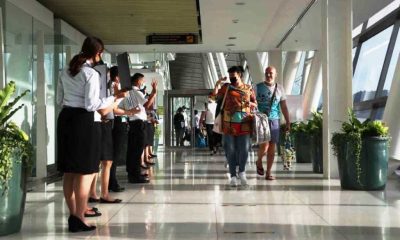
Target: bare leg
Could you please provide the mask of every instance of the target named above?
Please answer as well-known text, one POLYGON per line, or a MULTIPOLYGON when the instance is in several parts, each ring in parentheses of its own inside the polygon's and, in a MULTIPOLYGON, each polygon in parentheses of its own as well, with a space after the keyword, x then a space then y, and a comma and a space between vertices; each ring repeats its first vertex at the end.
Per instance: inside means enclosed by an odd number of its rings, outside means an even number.
POLYGON ((76 209, 75 216, 79 218, 84 222, 86 223, 85 221, 84 214, 87 209, 87 205, 88 195, 90 189, 94 174, 88 174, 84 175, 80 174, 75 174, 74 181, 74 190, 76 202, 76 209))
POLYGON ((262 168, 262 159, 267 152, 268 151, 269 143, 263 143, 259 145, 258 154, 258 158, 256 163, 259 168, 262 168))
POLYGON ((101 162, 102 166, 101 179, 101 197, 106 200, 110 200, 109 197, 109 193, 108 189, 109 183, 110 170, 113 163, 111 160, 102 160, 101 162))
POLYGON ((64 173, 63 182, 63 189, 65 200, 70 212, 70 215, 75 215, 76 211, 76 207, 74 191, 73 192, 74 174, 72 173, 64 173))
POLYGON ((98 173, 95 173, 91 175, 93 177, 90 187, 89 197, 96 199, 98 199, 98 198, 96 190, 97 181, 98 177, 98 173))
POLYGON ((154 155, 153 150, 153 148, 150 144, 149 149, 149 155, 154 155))
POLYGON ((275 148, 276 144, 270 142, 269 146, 270 146, 267 153, 267 166, 266 177, 270 177, 271 178, 268 180, 272 180, 275 178, 271 176, 271 171, 274 160, 275 154, 275 148))

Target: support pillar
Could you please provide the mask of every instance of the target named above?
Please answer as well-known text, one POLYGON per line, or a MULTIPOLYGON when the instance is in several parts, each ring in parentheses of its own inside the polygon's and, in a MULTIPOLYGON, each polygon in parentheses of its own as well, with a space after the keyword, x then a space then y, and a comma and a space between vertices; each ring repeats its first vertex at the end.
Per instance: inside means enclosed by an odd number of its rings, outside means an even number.
POLYGON ((36 99, 37 97, 36 109, 34 117, 36 117, 36 126, 32 126, 36 128, 36 142, 37 146, 36 151, 36 177, 43 178, 47 176, 47 135, 46 102, 46 85, 44 63, 44 31, 38 31, 36 40, 37 52, 37 84, 36 99))
POLYGON ((252 80, 254 84, 264 81, 264 70, 262 64, 260 60, 259 54, 256 52, 244 52, 250 74, 252 78, 252 80))
POLYGON ((312 111, 316 111, 318 106, 320 97, 322 92, 322 78, 321 57, 321 53, 318 51, 316 51, 311 64, 311 68, 308 77, 303 95, 303 119, 308 119, 310 116, 312 111))
POLYGON ((400 111, 397 109, 400 104, 400 93, 399 95, 400 87, 400 55, 399 55, 394 76, 386 104, 383 117, 383 121, 389 128, 389 132, 392 139, 391 139, 389 151, 389 157, 393 159, 400 160, 400 125, 398 122, 400 118, 400 111))
POLYGON ((218 52, 220 53, 216 53, 217 60, 219 65, 219 67, 221 74, 222 77, 228 77, 228 70, 224 54, 223 52, 218 52))
POLYGON ((283 84, 286 94, 291 94, 296 74, 301 57, 301 53, 302 52, 299 51, 295 52, 288 52, 286 55, 286 62, 284 67, 283 76, 283 84))
POLYGON ((216 81, 219 79, 218 76, 217 71, 214 60, 212 54, 213 53, 207 53, 207 57, 209 66, 211 71, 212 79, 213 80, 212 85, 215 85, 216 81))
POLYGON ((321 50, 322 62, 323 96, 323 151, 324 179, 339 178, 336 158, 332 154, 330 140, 333 132, 339 131, 342 121, 347 121, 347 109, 352 106, 352 12, 352 0, 321 0, 322 12, 322 46, 321 50))

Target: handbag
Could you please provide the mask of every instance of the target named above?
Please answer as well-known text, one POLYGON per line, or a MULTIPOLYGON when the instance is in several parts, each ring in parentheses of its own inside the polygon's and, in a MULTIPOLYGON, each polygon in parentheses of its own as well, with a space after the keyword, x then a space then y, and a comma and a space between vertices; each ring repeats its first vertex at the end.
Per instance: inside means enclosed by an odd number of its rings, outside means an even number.
POLYGON ((276 96, 277 84, 276 82, 272 97, 271 99, 269 108, 266 114, 258 111, 258 109, 253 113, 252 126, 252 142, 254 145, 258 145, 266 142, 270 142, 271 136, 269 125, 269 116, 272 106, 274 100, 276 96))
POLYGON ((262 113, 262 112, 257 111, 253 113, 252 126, 252 143, 256 145, 264 143, 270 141, 271 137, 270 131, 268 118, 267 114, 262 113))
POLYGON ((221 105, 221 109, 219 113, 216 118, 215 118, 213 127, 212 131, 219 134, 223 134, 223 127, 222 129, 223 119, 222 117, 223 113, 223 109, 226 97, 229 90, 229 88, 227 88, 221 105))

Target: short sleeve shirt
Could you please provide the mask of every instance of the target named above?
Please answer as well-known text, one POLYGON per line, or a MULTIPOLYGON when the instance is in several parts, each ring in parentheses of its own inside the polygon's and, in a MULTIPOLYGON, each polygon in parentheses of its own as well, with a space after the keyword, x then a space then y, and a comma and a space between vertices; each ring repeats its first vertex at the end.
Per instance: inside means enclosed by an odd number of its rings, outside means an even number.
POLYGON ((280 119, 280 113, 281 111, 280 106, 280 102, 286 100, 287 98, 284 90, 282 85, 278 84, 274 84, 271 86, 269 86, 263 82, 262 82, 255 85, 256 101, 257 99, 258 107, 259 111, 265 113, 269 112, 269 119, 272 120, 280 119), (277 88, 274 100, 272 104, 271 106, 271 103, 272 96, 275 89, 275 85, 277 88))

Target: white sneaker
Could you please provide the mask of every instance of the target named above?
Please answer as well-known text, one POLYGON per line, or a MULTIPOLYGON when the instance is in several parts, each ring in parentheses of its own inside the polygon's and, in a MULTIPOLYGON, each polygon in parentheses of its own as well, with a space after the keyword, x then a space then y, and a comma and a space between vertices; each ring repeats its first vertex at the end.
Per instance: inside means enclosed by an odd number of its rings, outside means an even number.
POLYGON ((243 186, 247 185, 247 180, 245 172, 241 172, 240 171, 239 176, 241 183, 242 187, 243 186))
POLYGON ((232 187, 236 187, 237 185, 237 178, 238 177, 234 176, 232 178, 231 176, 230 183, 231 188, 232 187))

